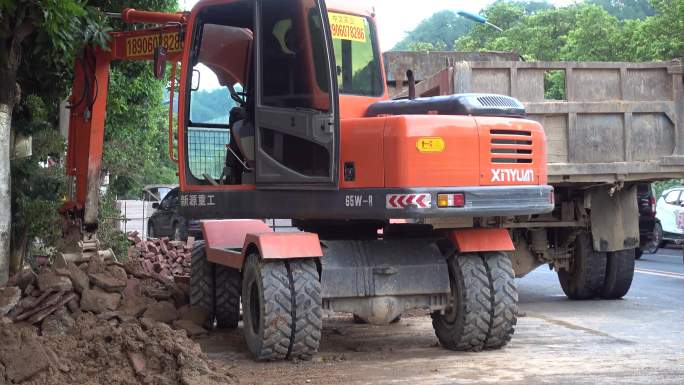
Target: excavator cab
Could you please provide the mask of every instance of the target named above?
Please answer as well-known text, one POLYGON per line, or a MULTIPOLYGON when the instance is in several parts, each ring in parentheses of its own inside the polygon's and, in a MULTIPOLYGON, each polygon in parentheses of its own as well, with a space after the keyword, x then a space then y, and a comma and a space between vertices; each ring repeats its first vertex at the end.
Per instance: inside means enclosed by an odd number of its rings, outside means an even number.
POLYGON ((305 188, 337 188, 337 166, 339 135, 339 111, 336 85, 334 81, 334 59, 324 3, 315 0, 245 1, 199 3, 189 16, 186 41, 189 47, 183 56, 181 68, 179 111, 179 165, 182 187, 188 190, 204 187, 230 189, 293 187, 305 188))

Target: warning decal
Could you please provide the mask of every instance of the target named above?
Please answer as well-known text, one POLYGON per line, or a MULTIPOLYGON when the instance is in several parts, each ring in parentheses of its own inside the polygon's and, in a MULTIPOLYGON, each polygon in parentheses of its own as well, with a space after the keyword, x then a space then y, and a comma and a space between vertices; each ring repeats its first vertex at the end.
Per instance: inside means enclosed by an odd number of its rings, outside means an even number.
POLYGON ((329 12, 329 17, 332 33, 332 37, 335 39, 347 40, 361 42, 366 42, 367 38, 365 28, 366 25, 363 17, 355 16, 344 14, 329 12))

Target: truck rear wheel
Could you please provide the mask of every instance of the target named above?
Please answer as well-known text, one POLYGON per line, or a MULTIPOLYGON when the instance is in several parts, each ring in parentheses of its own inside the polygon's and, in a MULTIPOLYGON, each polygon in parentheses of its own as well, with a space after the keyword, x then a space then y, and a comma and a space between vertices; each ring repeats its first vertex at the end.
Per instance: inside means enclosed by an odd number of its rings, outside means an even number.
POLYGON ((558 270, 558 277, 562 288, 567 297, 574 300, 585 300, 594 298, 600 295, 603 289, 606 275, 607 255, 605 252, 594 252, 590 234, 584 233, 576 237, 573 259, 570 271, 564 269, 558 270))
POLYGON ((319 274, 314 261, 262 261, 258 254, 250 254, 244 268, 242 287, 242 301, 245 338, 249 349, 255 359, 266 361, 285 359, 309 359, 318 351, 322 324, 319 274))
POLYGON ((215 312, 214 301, 214 273, 212 264, 206 259, 205 245, 205 241, 197 241, 194 245, 191 256, 190 296, 190 305, 203 310, 207 313, 208 325, 204 325, 212 328, 215 312))
POLYGON ((224 266, 216 265, 214 267, 215 295, 215 311, 217 328, 222 329, 233 329, 237 328, 240 318, 241 273, 238 270, 224 266))
POLYGON ((448 349, 460 351, 479 351, 485 349, 494 349, 503 347, 510 341, 517 319, 517 289, 510 260, 505 253, 486 253, 482 255, 470 254, 454 256, 449 259, 449 266, 452 290, 452 306, 448 308, 444 314, 436 312, 432 314, 434 330, 441 344, 448 349))
POLYGON ((618 299, 624 297, 628 292, 631 286, 633 278, 635 266, 635 249, 631 249, 608 253, 606 275, 601 297, 607 299, 618 299))

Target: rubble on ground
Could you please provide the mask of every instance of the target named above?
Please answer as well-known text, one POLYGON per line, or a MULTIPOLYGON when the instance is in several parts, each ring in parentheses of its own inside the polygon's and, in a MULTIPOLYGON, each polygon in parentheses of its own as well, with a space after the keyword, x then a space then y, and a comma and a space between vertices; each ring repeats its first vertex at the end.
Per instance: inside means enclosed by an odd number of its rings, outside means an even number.
MULTIPOLYGON (((207 315, 201 310, 188 306, 188 287, 161 273, 173 271, 173 266, 149 270, 146 258, 134 257, 122 264, 116 261, 110 252, 93 255, 87 262, 73 263, 58 255, 52 266, 42 267, 40 271, 25 270, 11 278, 0 290, 0 384, 92 384, 97 383, 120 384, 228 384, 237 382, 228 375, 217 373, 202 353, 198 345, 188 338, 206 334, 207 315)), ((168 249, 177 250, 179 245, 160 240, 168 249)), ((187 243, 181 245, 185 251, 187 243)))
POLYGON ((146 240, 141 239, 137 232, 133 232, 128 235, 129 240, 133 245, 128 249, 129 258, 140 257, 143 261, 143 267, 145 271, 149 273, 153 272, 168 278, 175 277, 189 277, 190 273, 191 253, 195 242, 195 238, 190 236, 186 242, 178 241, 173 241, 166 237, 160 238, 150 238, 146 240))

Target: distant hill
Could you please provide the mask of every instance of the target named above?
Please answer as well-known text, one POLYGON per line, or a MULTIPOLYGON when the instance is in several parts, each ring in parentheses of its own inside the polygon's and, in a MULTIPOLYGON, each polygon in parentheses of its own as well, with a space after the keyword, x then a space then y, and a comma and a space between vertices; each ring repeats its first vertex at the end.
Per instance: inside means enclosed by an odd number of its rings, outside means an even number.
POLYGON ((409 50, 453 50, 455 40, 469 32, 470 28, 470 23, 466 20, 460 17, 453 11, 446 10, 435 13, 429 18, 424 20, 412 31, 408 32, 407 36, 392 49, 396 51, 409 50))
MULTIPOLYGON (((459 17, 453 10, 444 10, 436 13, 421 22, 414 30, 407 32, 407 36, 391 50, 397 51, 410 50, 408 51, 454 50, 456 40, 470 32, 474 23, 459 17)), ((643 19, 656 13, 647 0, 587 0, 586 3, 600 5, 610 14, 621 20, 636 19, 643 19)), ((546 1, 512 1, 500 0, 496 2, 505 2, 517 5, 524 9, 525 15, 530 15, 542 10, 556 8, 546 1)))

